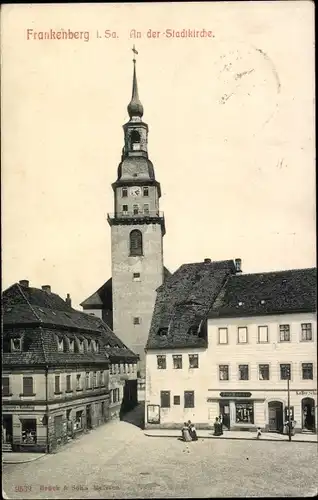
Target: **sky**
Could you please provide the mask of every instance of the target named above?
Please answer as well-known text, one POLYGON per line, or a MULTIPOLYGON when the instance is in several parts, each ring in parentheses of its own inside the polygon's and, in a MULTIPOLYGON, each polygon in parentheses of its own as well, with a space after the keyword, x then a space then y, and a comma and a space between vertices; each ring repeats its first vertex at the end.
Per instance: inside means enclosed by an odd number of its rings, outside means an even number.
POLYGON ((48 283, 63 299, 69 292, 75 308, 111 276, 111 244, 107 213, 113 211, 113 194, 111 183, 116 180, 123 142, 122 126, 128 119, 127 111, 132 85, 132 45, 136 45, 139 95, 144 108, 144 120, 149 126, 148 152, 162 189, 160 208, 165 214, 167 232, 164 238, 164 264, 172 272, 184 263, 199 262, 208 257, 214 260, 241 258, 244 273, 316 266, 314 83, 314 3, 305 1, 284 2, 172 3, 111 4, 5 5, 2 9, 2 289, 25 278, 36 288, 48 283), (50 31, 88 32, 89 39, 34 40, 34 32, 50 31), (165 29, 211 31, 214 36, 202 38, 164 36, 165 29), (132 29, 141 32, 141 38, 130 38, 132 29), (104 38, 105 29, 115 34, 115 38, 104 38), (156 38, 148 37, 149 31, 160 33, 156 38))

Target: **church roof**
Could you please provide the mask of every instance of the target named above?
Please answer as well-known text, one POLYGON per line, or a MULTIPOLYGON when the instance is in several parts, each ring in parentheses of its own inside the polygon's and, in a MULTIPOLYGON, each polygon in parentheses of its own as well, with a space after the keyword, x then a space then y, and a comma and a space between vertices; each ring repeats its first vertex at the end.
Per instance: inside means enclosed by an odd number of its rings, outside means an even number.
POLYGON ((307 268, 272 272, 236 275, 231 276, 222 290, 210 311, 209 317, 251 316, 256 315, 277 314, 307 312, 312 312, 316 311, 316 268, 307 268))
POLYGON ((207 341, 202 321, 206 318, 211 306, 229 275, 235 272, 235 266, 233 260, 206 262, 184 264, 157 289, 157 296, 146 349, 153 349, 191 347, 205 347, 207 341))
POLYGON ((124 344, 101 319, 74 309, 56 294, 17 283, 3 292, 3 339, 5 345, 13 337, 20 336, 24 347, 22 352, 3 352, 3 363, 10 365, 45 363, 53 364, 104 363, 110 360, 121 358, 126 363, 128 359, 137 361, 138 356, 129 349, 124 344), (67 347, 69 339, 81 339, 94 340, 100 344, 100 353, 95 352, 73 353, 66 348, 66 352, 58 352, 57 337, 65 340, 67 347))

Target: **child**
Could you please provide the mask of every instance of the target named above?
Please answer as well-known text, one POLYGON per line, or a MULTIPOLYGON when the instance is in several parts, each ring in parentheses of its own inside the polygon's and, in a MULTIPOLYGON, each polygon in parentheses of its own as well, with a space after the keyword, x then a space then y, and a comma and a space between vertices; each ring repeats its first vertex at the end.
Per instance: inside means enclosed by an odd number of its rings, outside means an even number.
POLYGON ((257 429, 257 434, 256 438, 259 439, 261 437, 262 433, 261 434, 261 429, 259 426, 257 429))

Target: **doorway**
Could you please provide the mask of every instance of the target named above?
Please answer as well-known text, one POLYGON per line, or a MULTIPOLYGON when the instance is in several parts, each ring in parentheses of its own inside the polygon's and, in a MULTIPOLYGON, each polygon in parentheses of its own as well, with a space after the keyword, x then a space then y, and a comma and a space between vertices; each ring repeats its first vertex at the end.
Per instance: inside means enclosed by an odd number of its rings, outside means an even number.
POLYGON ((315 429, 315 402, 313 398, 303 398, 301 403, 302 409, 302 429, 305 430, 313 432, 315 429))
POLYGON ((273 401, 268 403, 269 423, 269 431, 272 432, 283 432, 283 403, 278 401, 273 401))
POLYGON ((5 413, 2 417, 2 443, 8 443, 12 444, 13 427, 12 420, 12 415, 5 415, 5 413))
POLYGON ((87 429, 92 429, 92 410, 91 405, 87 405, 86 410, 87 427, 87 429))
POLYGON ((223 426, 229 430, 230 430, 230 410, 229 401, 222 401, 222 400, 219 402, 220 416, 222 416, 223 426))

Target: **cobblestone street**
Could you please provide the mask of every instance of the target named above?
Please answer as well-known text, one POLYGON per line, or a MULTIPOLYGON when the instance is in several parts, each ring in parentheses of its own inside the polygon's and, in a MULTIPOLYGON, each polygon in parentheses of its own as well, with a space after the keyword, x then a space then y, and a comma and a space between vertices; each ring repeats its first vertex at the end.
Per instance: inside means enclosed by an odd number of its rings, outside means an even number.
POLYGON ((69 444, 57 454, 45 456, 33 462, 21 464, 3 466, 3 488, 8 498, 16 499, 41 498, 45 499, 108 498, 202 497, 225 496, 301 496, 312 495, 317 489, 317 447, 315 443, 300 443, 201 439, 197 442, 187 444, 175 438, 146 437, 141 429, 131 423, 134 419, 127 418, 126 421, 110 423, 84 436, 77 441, 69 444))

